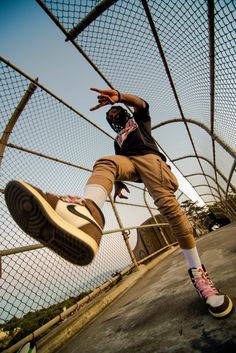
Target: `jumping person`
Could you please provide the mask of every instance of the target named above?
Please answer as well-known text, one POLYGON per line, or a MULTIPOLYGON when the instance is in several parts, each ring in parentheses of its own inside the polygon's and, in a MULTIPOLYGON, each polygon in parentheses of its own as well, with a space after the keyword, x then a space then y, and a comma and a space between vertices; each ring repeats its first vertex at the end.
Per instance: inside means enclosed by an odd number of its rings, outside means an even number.
POLYGON ((166 217, 187 261, 191 280, 200 297, 204 300, 209 311, 213 316, 221 318, 227 316, 232 310, 233 304, 230 298, 216 289, 200 259, 196 246, 191 224, 176 199, 175 192, 178 188, 178 183, 170 168, 166 163, 166 158, 159 150, 151 134, 151 122, 148 103, 137 96, 123 93, 113 89, 103 90, 92 88, 91 90, 98 93, 98 104, 90 110, 93 111, 109 104, 113 106, 106 113, 107 122, 117 134, 114 144, 115 150, 115 155, 103 157, 95 162, 92 173, 86 184, 82 198, 75 196, 59 196, 45 192, 23 181, 10 181, 5 188, 5 197, 8 208, 14 220, 29 235, 74 264, 87 265, 92 261, 98 249, 105 221, 101 209, 112 189, 115 184, 115 197, 128 198, 123 194, 123 190, 129 191, 123 181, 142 181, 146 187, 160 213, 166 217), (113 105, 122 102, 133 109, 133 115, 129 114, 122 106, 113 105))

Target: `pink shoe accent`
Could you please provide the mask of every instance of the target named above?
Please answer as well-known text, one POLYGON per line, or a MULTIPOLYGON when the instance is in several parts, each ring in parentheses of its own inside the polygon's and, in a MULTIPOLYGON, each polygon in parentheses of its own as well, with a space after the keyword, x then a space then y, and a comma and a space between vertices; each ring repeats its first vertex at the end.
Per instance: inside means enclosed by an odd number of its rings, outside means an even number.
POLYGON ((193 269, 192 270, 193 277, 192 280, 195 287, 205 299, 206 299, 211 296, 215 295, 219 295, 219 292, 215 287, 213 283, 210 279, 208 273, 205 271, 200 267, 201 268, 193 269))
POLYGON ((77 196, 66 195, 64 196, 59 196, 60 199, 65 202, 70 203, 76 203, 81 205, 85 205, 85 203, 84 199, 81 198, 77 196))
POLYGON ((80 196, 74 195, 63 195, 63 196, 52 193, 48 193, 48 195, 52 195, 57 197, 58 198, 62 201, 68 203, 76 203, 81 205, 85 205, 85 203, 84 199, 79 197, 80 196))
POLYGON ((231 312, 233 308, 233 303, 231 299, 225 294, 221 294, 218 289, 216 289, 205 268, 203 264, 201 267, 195 268, 190 268, 188 272, 189 272, 190 277, 195 288, 199 295, 204 301, 210 314, 217 318, 223 318, 228 316, 231 312), (219 302, 218 298, 222 298, 219 302))

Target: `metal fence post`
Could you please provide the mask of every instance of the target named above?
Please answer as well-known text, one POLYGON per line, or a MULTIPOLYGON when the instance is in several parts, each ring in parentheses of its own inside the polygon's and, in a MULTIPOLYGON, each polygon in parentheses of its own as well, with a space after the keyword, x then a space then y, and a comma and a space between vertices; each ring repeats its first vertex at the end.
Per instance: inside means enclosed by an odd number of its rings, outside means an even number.
MULTIPOLYGON (((127 247, 129 254, 134 265, 138 270, 138 268, 139 266, 132 249, 131 248, 129 241, 129 236, 130 232, 126 230, 123 230, 122 233, 123 237, 127 247)), ((116 207, 112 199, 111 195, 109 195, 109 198, 114 212, 119 226, 120 228, 124 228, 120 217, 116 207)))
MULTIPOLYGON (((9 138, 18 119, 28 102, 35 90, 36 90, 37 86, 36 84, 31 82, 28 87, 24 95, 16 108, 8 122, 0 140, 0 168, 3 157, 6 145, 8 142, 9 138)), ((37 78, 35 81, 37 82, 37 78)))

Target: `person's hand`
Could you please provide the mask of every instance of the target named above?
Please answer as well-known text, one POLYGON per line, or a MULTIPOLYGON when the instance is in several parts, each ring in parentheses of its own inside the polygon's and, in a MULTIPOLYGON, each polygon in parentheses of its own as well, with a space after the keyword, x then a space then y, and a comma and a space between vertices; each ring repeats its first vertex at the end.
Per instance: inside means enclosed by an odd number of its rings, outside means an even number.
POLYGON ((129 194, 130 192, 128 188, 124 183, 120 181, 116 181, 115 184, 114 201, 115 203, 116 201, 116 197, 118 196, 119 198, 128 199, 128 197, 122 193, 122 190, 125 189, 129 194))
POLYGON ((119 97, 120 99, 119 92, 116 90, 111 89, 107 90, 101 90, 94 88, 90 88, 91 90, 99 93, 98 97, 97 95, 98 102, 99 104, 91 108, 90 107, 90 111, 93 111, 102 107, 109 104, 113 104, 119 102, 119 97))

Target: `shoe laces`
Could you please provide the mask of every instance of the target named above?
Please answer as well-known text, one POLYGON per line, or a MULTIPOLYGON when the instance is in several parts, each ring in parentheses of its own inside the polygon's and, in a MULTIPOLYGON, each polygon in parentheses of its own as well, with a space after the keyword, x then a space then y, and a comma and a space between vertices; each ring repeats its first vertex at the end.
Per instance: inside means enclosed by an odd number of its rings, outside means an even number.
POLYGON ((196 288, 201 294, 205 299, 213 295, 219 295, 219 292, 215 287, 212 281, 209 277, 208 273, 201 268, 198 268, 198 269, 194 271, 194 277, 192 278, 193 282, 193 283, 196 288))
POLYGON ((61 200, 68 203, 76 203, 82 205, 86 204, 85 203, 84 199, 80 198, 79 196, 73 195, 62 195, 64 196, 59 196, 60 200, 61 200))
POLYGON ((50 195, 56 196, 58 198, 62 201, 68 203, 76 203, 80 205, 85 205, 85 200, 82 198, 76 195, 59 195, 52 193, 47 193, 50 195))

